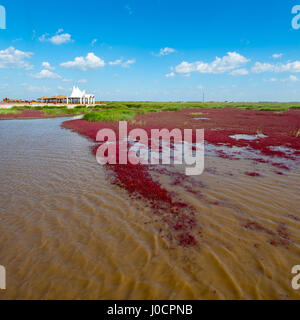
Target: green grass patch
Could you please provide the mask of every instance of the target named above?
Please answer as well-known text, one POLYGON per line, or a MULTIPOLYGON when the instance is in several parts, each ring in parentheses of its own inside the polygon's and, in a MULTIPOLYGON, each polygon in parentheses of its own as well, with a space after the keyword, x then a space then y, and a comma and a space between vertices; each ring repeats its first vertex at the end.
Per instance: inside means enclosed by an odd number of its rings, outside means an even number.
POLYGON ((169 106, 171 107, 166 107, 162 108, 162 111, 177 111, 182 109, 179 107, 173 106, 169 106))
POLYGON ((83 118, 83 119, 89 121, 94 122, 101 121, 99 122, 120 121, 129 121, 133 119, 135 115, 135 113, 134 112, 130 113, 122 112, 111 112, 104 111, 100 112, 93 112, 86 114, 83 118))
POLYGON ((16 110, 12 109, 0 109, 0 115, 4 115, 15 114, 20 113, 16 110))
POLYGON ((195 115, 196 116, 205 114, 201 112, 197 112, 195 113, 191 113, 191 115, 195 115))
POLYGON ((282 111, 287 111, 290 109, 287 107, 283 107, 273 108, 269 108, 263 107, 258 109, 260 110, 258 111, 271 111, 275 112, 282 111))
POLYGON ((31 110, 35 109, 35 108, 28 106, 13 106, 15 107, 11 108, 11 110, 22 111, 27 110, 31 110))
POLYGON ((67 107, 44 107, 42 110, 45 114, 50 115, 76 115, 85 113, 89 111, 86 107, 82 107, 82 106, 79 108, 76 107, 72 109, 68 109, 67 107))

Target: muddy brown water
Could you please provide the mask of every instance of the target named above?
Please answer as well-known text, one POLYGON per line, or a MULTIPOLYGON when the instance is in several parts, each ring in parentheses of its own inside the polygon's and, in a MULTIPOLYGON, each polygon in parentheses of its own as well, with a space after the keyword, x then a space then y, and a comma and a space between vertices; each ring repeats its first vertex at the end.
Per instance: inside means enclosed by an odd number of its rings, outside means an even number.
POLYGON ((163 185, 178 194, 183 200, 196 208, 196 214, 202 234, 196 246, 185 248, 171 244, 157 232, 157 225, 144 223, 154 218, 151 212, 140 200, 130 199, 124 190, 110 183, 104 168, 99 165, 90 150, 92 142, 73 132, 60 128, 63 119, 41 119, 0 121, 0 265, 5 266, 7 274, 7 290, 0 292, 0 299, 300 299, 300 291, 293 290, 291 284, 293 266, 300 263, 300 216, 299 212, 300 170, 296 168, 282 176, 275 174, 273 169, 264 164, 253 164, 248 161, 235 161, 210 157, 206 158, 206 172, 198 178, 204 186, 198 193, 188 193, 180 186, 170 186, 166 177, 160 178, 163 185), (266 230, 283 233, 284 245, 272 245, 272 236, 266 230), (262 177, 250 177, 242 174, 253 169, 261 173, 262 177), (244 227, 248 222, 254 222, 263 228, 244 227))

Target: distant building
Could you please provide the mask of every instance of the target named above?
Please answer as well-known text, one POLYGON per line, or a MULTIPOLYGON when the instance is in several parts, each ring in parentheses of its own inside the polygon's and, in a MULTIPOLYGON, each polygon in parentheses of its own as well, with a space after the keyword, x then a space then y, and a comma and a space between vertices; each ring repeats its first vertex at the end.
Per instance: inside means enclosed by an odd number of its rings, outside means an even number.
POLYGON ((75 105, 81 104, 86 105, 95 104, 95 95, 91 94, 86 94, 86 91, 81 91, 78 87, 74 86, 71 94, 69 97, 62 95, 50 97, 44 96, 38 99, 40 101, 44 103, 61 104, 65 104, 63 103, 70 104, 77 104, 75 105))
POLYGON ((14 99, 10 99, 6 97, 6 98, 3 99, 3 103, 7 104, 16 103, 25 103, 25 101, 21 100, 14 99))
POLYGON ((95 95, 91 94, 86 94, 86 90, 82 91, 78 88, 79 87, 73 86, 73 88, 71 96, 67 98, 67 103, 74 104, 95 104, 95 95))
POLYGON ((55 104, 60 103, 60 104, 67 103, 67 97, 63 95, 59 95, 61 96, 56 96, 50 97, 44 96, 38 99, 40 101, 44 103, 51 103, 55 104))

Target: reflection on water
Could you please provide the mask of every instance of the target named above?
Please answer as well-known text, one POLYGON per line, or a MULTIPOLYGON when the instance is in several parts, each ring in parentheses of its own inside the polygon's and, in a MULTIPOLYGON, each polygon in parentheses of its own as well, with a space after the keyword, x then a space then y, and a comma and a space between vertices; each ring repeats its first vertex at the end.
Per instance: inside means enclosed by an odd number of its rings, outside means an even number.
POLYGON ((243 175, 254 164, 244 161, 237 162, 209 157, 206 164, 207 170, 199 179, 204 186, 200 193, 188 193, 180 185, 169 187, 167 178, 160 181, 195 207, 202 234, 201 240, 197 246, 186 248, 173 246, 157 232, 157 225, 145 223, 153 218, 152 212, 141 201, 129 199, 125 191, 111 184, 103 167, 99 166, 90 151, 92 142, 70 131, 60 129, 61 119, 46 120, 0 121, 0 264, 7 268, 7 291, 0 291, 0 299, 201 299, 233 299, 300 298, 300 292, 291 289, 291 269, 296 264, 300 264, 300 223, 299 208, 300 171, 296 169, 283 176, 275 175, 267 165, 255 164, 255 170, 259 169, 262 177, 256 178, 243 175), (271 245, 272 236, 264 230, 277 230, 280 226, 289 240, 283 245, 271 245), (256 222, 249 228, 244 227, 250 222, 256 222), (252 228, 258 225, 264 228, 252 228))

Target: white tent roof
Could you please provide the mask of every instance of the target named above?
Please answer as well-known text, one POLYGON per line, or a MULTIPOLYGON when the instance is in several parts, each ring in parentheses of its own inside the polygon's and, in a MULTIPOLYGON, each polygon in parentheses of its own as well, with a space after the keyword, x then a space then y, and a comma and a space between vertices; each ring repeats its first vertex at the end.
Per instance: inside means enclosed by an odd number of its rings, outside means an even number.
POLYGON ((81 98, 85 96, 85 91, 81 91, 78 87, 74 86, 73 87, 72 93, 70 97, 73 98, 81 98))
POLYGON ((86 94, 86 91, 85 90, 83 91, 80 90, 79 87, 73 86, 72 94, 71 94, 70 98, 88 98, 90 97, 91 98, 95 96, 91 94, 86 94))

